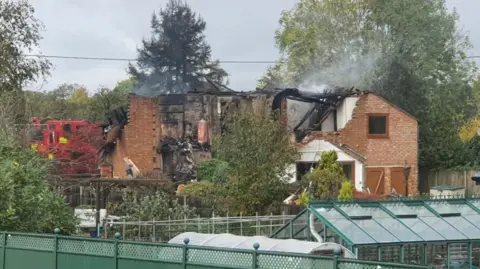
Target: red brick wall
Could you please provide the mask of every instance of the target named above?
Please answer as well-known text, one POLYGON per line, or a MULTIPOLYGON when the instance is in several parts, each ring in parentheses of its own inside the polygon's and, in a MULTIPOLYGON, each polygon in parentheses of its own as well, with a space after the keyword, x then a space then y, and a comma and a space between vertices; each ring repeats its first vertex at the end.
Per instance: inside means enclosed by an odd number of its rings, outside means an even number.
POLYGON ((192 132, 196 132, 196 127, 199 120, 203 118, 208 122, 210 140, 218 130, 219 120, 216 96, 200 94, 187 94, 184 105, 174 105, 167 108, 163 105, 168 103, 167 97, 163 96, 152 98, 133 95, 130 97, 129 116, 129 122, 125 127, 121 137, 117 143, 115 151, 111 156, 110 160, 113 165, 113 171, 114 177, 126 177, 125 167, 123 158, 127 157, 130 158, 143 174, 147 174, 162 175, 162 155, 157 153, 157 148, 162 136, 170 136, 181 139, 184 131, 183 125, 183 121, 192 123, 192 132), (160 107, 174 113, 168 113, 162 112, 160 107))
POLYGON ((417 193, 418 177, 418 125, 416 120, 407 114, 403 112, 382 98, 374 94, 366 94, 360 96, 353 113, 352 119, 346 124, 344 129, 334 132, 326 133, 316 132, 301 143, 305 144, 316 138, 325 139, 329 141, 341 144, 344 143, 351 147, 366 157, 366 167, 385 167, 385 190, 388 194, 391 190, 390 177, 390 169, 394 167, 403 167, 406 161, 412 168, 409 178, 409 193, 417 193), (389 116, 389 137, 372 139, 367 137, 368 119, 367 113, 387 113, 389 116))
POLYGON ((153 170, 153 158, 156 148, 156 144, 154 144, 154 132, 156 125, 156 113, 155 99, 132 95, 130 100, 129 113, 129 123, 125 126, 120 138, 117 142, 115 150, 110 159, 113 166, 113 176, 122 178, 126 177, 126 172, 124 162, 125 157, 130 158, 134 164, 138 167, 141 172, 153 170))
POLYGON ((112 178, 113 176, 113 166, 110 164, 102 164, 101 166, 100 164, 100 169, 101 177, 106 178, 112 178))

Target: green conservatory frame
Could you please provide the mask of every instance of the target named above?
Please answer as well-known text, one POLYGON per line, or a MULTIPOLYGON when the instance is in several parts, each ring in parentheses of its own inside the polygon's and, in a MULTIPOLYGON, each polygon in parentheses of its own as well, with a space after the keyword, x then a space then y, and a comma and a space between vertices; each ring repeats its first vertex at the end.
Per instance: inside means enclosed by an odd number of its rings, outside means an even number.
POLYGON ((425 199, 409 199, 385 201, 327 202, 317 202, 311 204, 269 237, 285 239, 289 238, 313 241, 310 217, 313 216, 315 230, 325 241, 338 243, 348 248, 361 259, 429 265, 430 264, 445 264, 448 268, 460 265, 470 268, 476 268, 480 262, 480 198, 425 199))

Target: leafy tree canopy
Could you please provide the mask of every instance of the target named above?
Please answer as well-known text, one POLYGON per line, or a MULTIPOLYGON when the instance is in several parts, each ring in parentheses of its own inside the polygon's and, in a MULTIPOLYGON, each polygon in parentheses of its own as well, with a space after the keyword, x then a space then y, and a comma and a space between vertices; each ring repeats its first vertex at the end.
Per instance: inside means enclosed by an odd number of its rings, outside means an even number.
POLYGON ((25 54, 37 47, 41 38, 40 33, 42 29, 42 25, 40 21, 34 17, 34 8, 25 0, 21 0, 15 1, 7 0, 5 1, 0 1, 0 75, 0 91, 20 91, 26 83, 35 81, 38 78, 49 74, 50 63, 46 59, 31 58, 27 58, 25 54))
POLYGON ((89 96, 88 90, 83 86, 76 84, 63 84, 51 91, 43 92, 25 92, 26 105, 29 110, 30 116, 37 116, 43 119, 65 119, 80 120, 103 121, 110 115, 110 112, 121 107, 127 109, 128 103, 128 97, 137 83, 133 77, 119 82, 113 89, 102 87, 92 96, 89 96))
POLYGON ((475 104, 477 107, 477 114, 476 117, 461 127, 459 134, 460 139, 464 142, 466 142, 470 141, 473 137, 477 135, 477 131, 480 127, 480 114, 478 114, 480 110, 480 80, 475 80, 472 84, 472 89, 475 100, 475 104))
POLYGON ((196 199, 201 202, 203 208, 208 208, 213 210, 217 214, 224 214, 229 211, 229 207, 233 202, 234 198, 227 196, 226 189, 226 184, 222 183, 216 184, 210 181, 201 181, 188 184, 184 187, 180 194, 188 197, 196 199))
POLYGON ((242 201, 242 203, 235 202, 231 207, 233 211, 241 212, 245 214, 250 213, 260 212, 273 203, 283 201, 288 195, 288 185, 282 180, 288 176, 288 167, 297 161, 298 155, 296 149, 290 142, 290 135, 281 123, 267 117, 260 117, 252 112, 246 111, 235 115, 227 124, 226 133, 214 139, 213 148, 218 159, 228 162, 230 168, 227 186, 227 194, 235 201, 242 201))
MULTIPOLYGON (((178 200, 165 190, 154 191, 142 188, 135 189, 129 188, 121 190, 122 198, 120 203, 109 204, 108 210, 109 214, 120 216, 126 216, 129 221, 158 221, 188 219, 195 217, 195 208, 180 204, 178 200)), ((155 235, 155 240, 165 241, 182 232, 194 229, 183 224, 179 225, 173 224, 168 226, 168 230, 163 228, 166 226, 158 226, 155 230, 151 225, 142 227, 138 225, 128 225, 124 228, 120 227, 114 227, 127 238, 136 237, 145 237, 155 235)), ((151 237, 149 240, 153 240, 151 237)))
POLYGON ((211 61, 211 47, 207 44, 204 33, 206 24, 202 18, 192 11, 189 5, 182 0, 170 0, 164 8, 158 14, 154 13, 151 20, 152 38, 142 40, 143 47, 138 50, 138 66, 129 65, 129 72, 142 84, 137 91, 146 95, 166 93, 183 93, 194 89, 204 82, 214 82, 223 85, 227 74, 219 65, 219 61, 211 61))
POLYGON ((105 87, 100 88, 95 95, 91 98, 92 100, 90 107, 90 120, 104 120, 108 116, 110 112, 114 110, 122 107, 126 109, 128 108, 128 102, 129 94, 133 92, 134 88, 138 86, 138 83, 136 79, 131 77, 117 83, 113 90, 105 87))
POLYGON ((64 198, 56 194, 49 186, 47 180, 49 175, 47 166, 44 160, 39 157, 32 151, 19 146, 12 140, 5 137, 0 138, 0 172, 2 175, 0 178, 0 203, 0 230, 30 232, 51 232, 56 228, 60 228, 63 232, 70 233, 74 232, 77 221, 68 206, 65 202, 64 198))
POLYGON ((324 84, 333 84, 374 90, 384 95, 394 103, 415 116, 419 120, 421 133, 421 165, 428 167, 449 166, 459 162, 455 157, 452 163, 452 156, 456 155, 459 128, 475 114, 475 106, 470 83, 476 71, 473 61, 467 60, 465 52, 470 46, 467 36, 457 30, 458 15, 454 12, 449 12, 443 0, 415 1, 404 0, 392 1, 368 0, 302 0, 292 10, 284 11, 281 16, 279 29, 276 33, 276 41, 282 55, 278 64, 270 68, 260 82, 286 86, 297 86, 305 88, 314 88, 324 84))
POLYGON ((89 101, 87 90, 83 86, 76 84, 62 84, 50 91, 40 92, 26 92, 26 101, 30 116, 37 116, 43 119, 88 119, 88 110, 87 108, 89 101))
POLYGON ((353 191, 354 187, 350 181, 343 181, 339 193, 338 200, 341 201, 345 202, 349 202, 353 200, 353 191))
MULTIPOLYGON (((318 167, 304 176, 303 181, 312 186, 311 193, 312 197, 316 199, 327 199, 338 196, 340 187, 343 182, 347 181, 341 164, 337 162, 338 156, 335 151, 327 151, 322 153, 318 167)), ((344 197, 346 194, 345 189, 342 193, 341 197, 344 197)))
POLYGON ((174 199, 171 194, 164 191, 154 191, 140 192, 134 189, 127 188, 122 190, 122 203, 112 205, 110 209, 113 215, 114 214, 126 216, 134 220, 140 220, 147 221, 155 219, 157 220, 176 219, 184 219, 185 217, 189 218, 195 216, 193 208, 187 207, 180 204, 177 199, 174 199))
POLYGON ((254 215, 252 214, 269 212, 289 195, 289 186, 284 179, 289 176, 288 171, 289 165, 295 163, 299 157, 295 147, 290 142, 290 134, 279 122, 268 117, 261 117, 254 113, 251 108, 233 115, 226 122, 226 131, 220 136, 215 137, 213 143, 214 154, 216 159, 202 163, 199 167, 200 181, 186 185, 181 194, 200 199, 207 205, 211 206, 218 212, 227 211, 232 214, 254 215))
POLYGON ((198 172, 197 174, 198 180, 205 181, 209 181, 213 183, 225 183, 227 179, 229 168, 228 162, 223 161, 216 159, 212 159, 201 163, 198 166, 198 172))

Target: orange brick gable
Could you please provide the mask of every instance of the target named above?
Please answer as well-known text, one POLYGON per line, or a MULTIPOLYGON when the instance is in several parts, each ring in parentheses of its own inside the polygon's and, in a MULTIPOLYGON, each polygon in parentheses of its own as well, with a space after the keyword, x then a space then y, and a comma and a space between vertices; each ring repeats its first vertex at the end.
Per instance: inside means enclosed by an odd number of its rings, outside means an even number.
POLYGON ((373 93, 361 94, 353 111, 352 119, 346 124, 344 128, 334 132, 313 132, 297 145, 304 145, 315 139, 323 139, 336 144, 345 144, 366 157, 365 163, 367 167, 385 167, 385 191, 390 193, 391 189, 390 178, 391 168, 396 167, 403 167, 406 161, 412 167, 409 178, 409 193, 416 193, 418 184, 418 124, 415 118, 395 106, 383 98, 373 93), (378 138, 372 139, 367 136, 368 128, 368 114, 388 114, 389 138, 378 138))

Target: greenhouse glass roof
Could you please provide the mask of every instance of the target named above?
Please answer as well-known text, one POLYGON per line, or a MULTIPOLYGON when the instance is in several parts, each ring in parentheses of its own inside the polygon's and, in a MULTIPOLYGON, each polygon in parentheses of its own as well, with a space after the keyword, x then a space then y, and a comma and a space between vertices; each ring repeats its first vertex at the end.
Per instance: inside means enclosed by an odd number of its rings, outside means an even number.
POLYGON ((186 232, 172 238, 168 243, 175 244, 184 244, 184 239, 188 237, 190 246, 200 246, 213 247, 228 248, 248 250, 253 250, 254 243, 259 243, 259 250, 268 251, 308 254, 316 250, 322 250, 340 248, 346 253, 346 257, 351 258, 355 256, 350 251, 341 245, 329 242, 324 243, 303 241, 292 239, 285 240, 279 239, 274 239, 262 236, 255 236, 251 237, 245 236, 239 236, 231 234, 206 234, 191 232, 186 232))
POLYGON ((452 199, 450 200, 415 200, 347 203, 322 203, 310 205, 309 209, 319 220, 334 230, 347 241, 355 245, 416 243, 438 241, 461 241, 480 240, 480 199, 452 199))

